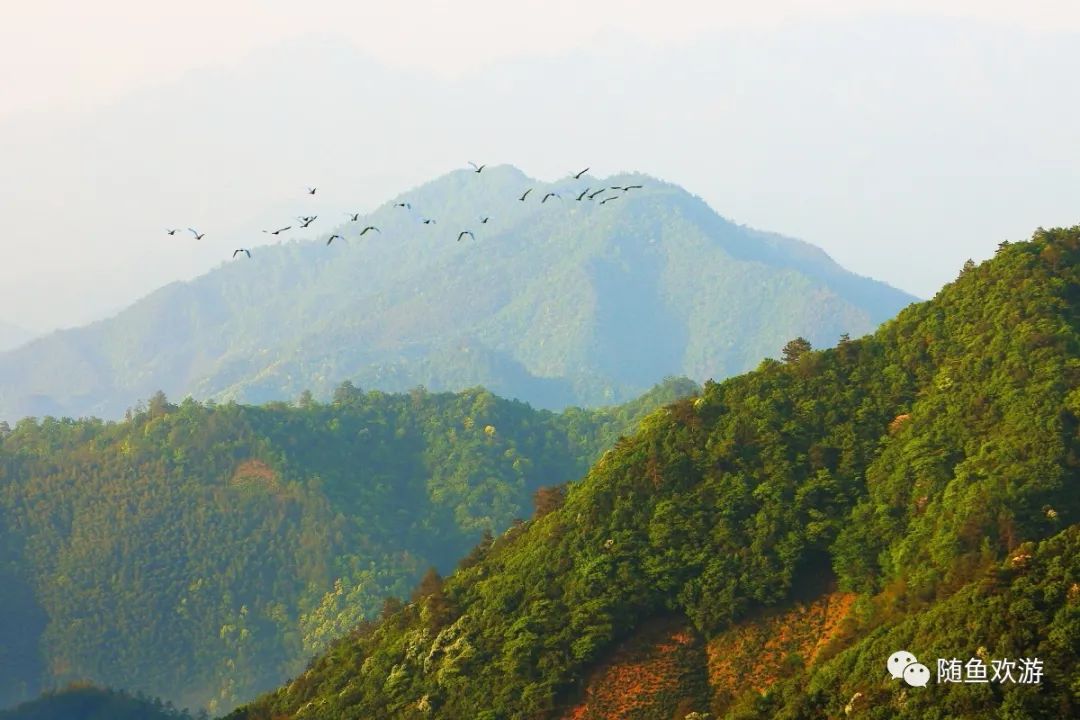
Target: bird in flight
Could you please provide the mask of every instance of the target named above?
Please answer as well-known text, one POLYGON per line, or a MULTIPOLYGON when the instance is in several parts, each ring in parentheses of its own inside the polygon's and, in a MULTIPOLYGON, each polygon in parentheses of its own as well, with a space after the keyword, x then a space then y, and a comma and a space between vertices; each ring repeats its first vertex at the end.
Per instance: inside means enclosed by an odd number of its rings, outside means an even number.
POLYGON ((618 196, 614 196, 605 199, 600 202, 601 206, 602 205, 613 200, 618 199, 618 196))
POLYGON ((474 235, 471 231, 466 230, 461 232, 460 231, 457 241, 459 241, 466 235, 470 236, 471 237, 475 240, 475 236, 474 235))
POLYGON ((587 167, 586 168, 577 173, 577 174, 573 175, 574 179, 580 179, 581 176, 591 168, 587 167))
POLYGON ((381 232, 378 227, 372 226, 366 226, 360 233, 359 235, 362 236, 366 233, 371 230, 378 232, 382 233, 381 232))
POLYGON ((435 219, 426 218, 422 220, 422 223, 426 225, 431 224, 435 224, 435 219))
POLYGON ((171 236, 175 235, 179 230, 180 229, 166 229, 167 234, 171 236))
POLYGON ((292 228, 289 226, 285 226, 287 227, 280 228, 276 230, 272 231, 263 230, 263 232, 268 234, 277 235, 292 228))
POLYGON ((621 186, 610 186, 610 189, 615 190, 625 190, 625 188, 621 186))
POLYGON ((307 189, 307 193, 311 195, 315 195, 317 188, 315 187, 308 187, 307 189))
POLYGON ((310 216, 312 217, 303 218, 303 223, 299 226, 302 228, 307 228, 318 216, 310 216))
POLYGON ((190 232, 192 232, 196 240, 198 240, 202 239, 205 235, 205 233, 200 234, 196 230, 192 228, 188 228, 190 232))
POLYGON ((358 221, 360 214, 361 213, 348 213, 347 211, 346 215, 350 217, 350 221, 354 222, 358 221))
POLYGON ((591 200, 593 199, 597 196, 605 192, 606 192, 606 188, 603 188, 599 190, 594 192, 587 197, 591 200))
POLYGON ((340 235, 334 234, 329 237, 326 243, 327 247, 328 246, 332 243, 334 239, 345 239, 340 235))
POLYGON ((245 253, 250 260, 251 254, 249 250, 242 248, 235 250, 232 256, 234 258, 241 253, 245 253))
POLYGON ((543 204, 548 198, 553 197, 559 198, 561 199, 559 195, 557 193, 553 192, 548 192, 543 198, 541 202, 543 204))
POLYGON ((529 188, 531 189, 526 190, 524 194, 518 199, 521 201, 525 201, 526 198, 528 194, 532 192, 533 188, 529 188))
POLYGON ((474 172, 478 173, 479 174, 486 166, 486 164, 477 166, 476 164, 470 161, 469 161, 468 165, 470 165, 474 168, 474 172))
POLYGON ((397 202, 399 203, 395 203, 393 207, 402 207, 406 209, 411 209, 411 204, 407 202, 397 202))
POLYGON ((631 186, 627 186, 623 187, 624 192, 633 189, 640 189, 644 187, 641 185, 629 185, 631 186))
POLYGON ((577 197, 575 200, 580 201, 584 198, 591 188, 587 188, 581 192, 577 197))
POLYGON ((481 217, 480 222, 482 224, 487 224, 490 219, 490 217, 488 216, 485 216, 481 217))

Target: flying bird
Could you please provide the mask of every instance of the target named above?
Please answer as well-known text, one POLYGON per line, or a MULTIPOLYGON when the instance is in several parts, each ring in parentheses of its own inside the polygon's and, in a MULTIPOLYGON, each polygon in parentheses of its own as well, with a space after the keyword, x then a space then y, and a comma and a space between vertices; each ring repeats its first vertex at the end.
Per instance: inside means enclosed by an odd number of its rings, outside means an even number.
POLYGON ((573 175, 574 179, 580 179, 581 176, 591 168, 587 167, 586 168, 577 173, 577 174, 573 175))
POLYGON ((411 204, 407 202, 397 202, 399 203, 395 203, 393 207, 402 207, 407 209, 411 209, 411 204))
POLYGON ((285 226, 287 227, 280 228, 276 230, 272 231, 263 230, 263 232, 268 234, 277 235, 292 228, 289 226, 285 226))
POLYGON ((610 186, 610 189, 615 190, 625 190, 625 188, 621 186, 610 186))
POLYGON ((561 199, 559 195, 557 193, 553 192, 548 192, 543 198, 541 202, 543 204, 548 198, 553 197, 559 198, 561 199))
POLYGON ((606 188, 603 188, 599 190, 594 192, 587 197, 591 200, 593 199, 597 196, 605 192, 606 192, 606 188))
POLYGON ((602 205, 613 200, 617 200, 619 196, 614 196, 605 199, 600 202, 601 206, 602 205))
POLYGON ((171 236, 175 235, 179 230, 180 229, 166 229, 167 234, 171 236))
POLYGON ((345 214, 350 217, 350 221, 354 222, 358 221, 360 214, 361 213, 350 213, 346 212, 345 214))
POLYGON ((529 188, 519 199, 521 201, 525 201, 526 198, 528 194, 532 192, 533 188, 529 188))
POLYGON ((311 195, 315 195, 317 188, 315 187, 308 187, 307 189, 307 193, 311 195))
POLYGON ((378 227, 372 226, 367 226, 360 232, 359 236, 363 236, 366 233, 371 230, 378 232, 382 233, 381 232, 378 227))
POLYGON ((303 223, 299 226, 302 228, 307 228, 318 216, 311 216, 303 219, 303 223))
POLYGON ((480 222, 482 224, 487 224, 490 219, 490 216, 485 216, 481 217, 480 222))
POLYGON ((329 237, 326 244, 328 246, 332 243, 334 239, 345 239, 340 235, 334 234, 329 237))
POLYGON ((460 241, 465 235, 469 235, 471 237, 475 240, 475 236, 474 235, 471 231, 466 230, 461 232, 460 231, 457 241, 461 242, 460 241))
POLYGON ((422 220, 422 223, 426 225, 431 224, 435 224, 436 221, 433 219, 427 218, 422 220))
POLYGON ((190 232, 192 232, 196 240, 198 240, 202 239, 205 235, 205 233, 200 234, 196 230, 192 228, 188 228, 190 232))
POLYGON ((251 254, 249 250, 242 248, 235 250, 232 256, 234 258, 241 253, 245 253, 250 260, 251 254))
POLYGON ((587 188, 581 192, 577 197, 575 200, 580 201, 584 198, 591 188, 587 188))
POLYGON ((640 189, 644 187, 641 185, 629 185, 631 186, 626 186, 623 188, 624 192, 633 189, 640 189))
POLYGON ((469 161, 468 165, 470 165, 474 168, 474 172, 478 173, 479 174, 486 166, 486 164, 477 166, 476 164, 470 161, 469 161))

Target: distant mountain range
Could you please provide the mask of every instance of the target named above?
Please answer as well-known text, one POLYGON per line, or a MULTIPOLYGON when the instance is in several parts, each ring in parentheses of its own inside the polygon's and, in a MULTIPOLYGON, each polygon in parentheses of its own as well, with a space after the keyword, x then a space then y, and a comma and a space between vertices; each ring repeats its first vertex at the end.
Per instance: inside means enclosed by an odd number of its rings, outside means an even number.
POLYGON ((849 273, 811 244, 730 223, 684 189, 640 174, 540 183, 510 165, 484 169, 484 173, 457 170, 393 199, 413 206, 405 210, 389 201, 355 224, 320 218, 312 233, 257 250, 192 281, 165 286, 108 320, 55 333, 0 356, 0 416, 91 415, 114 418, 159 389, 172 396, 256 402, 295 398, 306 388, 323 397, 341 380, 392 392, 422 385, 436 391, 478 386, 546 408, 619 402, 639 394, 666 375, 685 375, 701 381, 746 371, 800 334, 817 344, 868 333, 915 298, 884 284, 849 273), (634 183, 645 187, 625 193, 608 189, 615 202, 575 201, 581 190, 634 183), (366 224, 376 224, 382 231, 357 237, 366 224), (325 241, 331 232, 346 236, 328 248, 325 241), (524 203, 517 198, 529 187, 536 188, 524 203), (436 218, 436 224, 421 225, 420 216, 436 218), (562 195, 540 203, 548 190, 562 195), (463 228, 476 234, 456 241, 463 228))

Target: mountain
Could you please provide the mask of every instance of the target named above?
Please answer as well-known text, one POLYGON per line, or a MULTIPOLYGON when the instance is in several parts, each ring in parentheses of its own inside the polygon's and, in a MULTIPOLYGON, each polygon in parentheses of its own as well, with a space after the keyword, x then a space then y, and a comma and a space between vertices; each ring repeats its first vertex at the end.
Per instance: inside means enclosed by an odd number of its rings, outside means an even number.
POLYGON ((883 284, 847 273, 820 250, 803 242, 735 225, 677 186, 637 174, 543 184, 506 165, 482 172, 456 171, 393 199, 412 203, 411 211, 385 204, 358 223, 326 224, 316 240, 296 239, 258 250, 195 280, 164 287, 110 319, 45 337, 0 357, 0 417, 56 415, 118 417, 137 400, 161 389, 169 396, 260 402, 293 398, 307 388, 323 398, 342 380, 391 392, 422 385, 437 391, 478 386, 549 409, 625 402, 669 374, 702 380, 743 371, 796 335, 821 343, 870 331, 913 299, 883 284), (644 184, 608 203, 574 200, 581 188, 644 184), (325 240, 332 231, 347 238, 327 248, 325 240), (382 230, 359 238, 359 229, 370 223, 382 230), (475 237, 455 242, 461 229, 473 229, 475 237), (517 199, 529 187, 535 188, 527 203, 517 199), (420 225, 421 216, 435 218, 436 225, 420 225), (541 202, 548 190, 563 196, 541 202))
POLYGON ((192 720, 189 713, 175 710, 171 705, 142 697, 134 697, 122 692, 101 689, 91 686, 77 685, 62 691, 48 694, 10 710, 0 712, 0 720, 192 720))
POLYGON ((19 346, 27 342, 33 337, 33 333, 15 325, 0 320, 0 352, 8 350, 19 346))
POLYGON ((752 372, 704 387, 700 396, 679 401, 645 418, 634 435, 616 442, 583 478, 521 526, 477 548, 460 570, 444 579, 429 575, 415 590, 412 602, 358 627, 277 691, 231 714, 232 720, 372 718, 635 718, 779 718, 1076 717, 1080 711, 1076 690, 1080 658, 1080 226, 1036 233, 1031 242, 1003 243, 994 259, 968 266, 931 301, 909 307, 870 336, 816 352, 800 339, 786 345, 783 361, 767 360, 752 372), (1040 678, 977 684, 936 682, 922 689, 889 678, 887 659, 905 649, 936 671, 936 657, 983 664, 1039 658, 1046 668, 1040 678))
POLYGON ((358 621, 377 615, 386 597, 404 597, 429 566, 446 573, 487 533, 498 533, 529 514, 539 488, 579 477, 602 451, 653 409, 700 390, 687 379, 671 379, 629 404, 597 410, 572 409, 557 415, 475 389, 452 395, 417 390, 393 396, 341 384, 326 405, 304 396, 297 406, 204 405, 189 399, 176 406, 160 393, 127 421, 27 419, 10 428, 0 423, 0 707, 28 699, 44 689, 84 680, 159 696, 182 706, 226 710, 281 682, 358 621))

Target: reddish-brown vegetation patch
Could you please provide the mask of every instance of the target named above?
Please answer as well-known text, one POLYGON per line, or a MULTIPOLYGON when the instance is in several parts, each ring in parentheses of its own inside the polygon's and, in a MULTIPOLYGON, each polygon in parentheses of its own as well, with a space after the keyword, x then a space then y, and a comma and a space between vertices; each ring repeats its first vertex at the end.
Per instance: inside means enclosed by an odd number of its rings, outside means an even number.
POLYGON ((581 702, 563 716, 565 720, 670 720, 683 717, 692 711, 707 709, 708 687, 704 671, 706 659, 703 642, 685 622, 668 619, 649 624, 613 652, 610 658, 591 673, 581 702))
POLYGON ((718 711, 728 707, 739 694, 748 691, 763 692, 780 679, 815 662, 824 649, 841 631, 843 622, 848 615, 856 596, 850 593, 831 593, 809 604, 798 604, 789 609, 741 623, 711 640, 707 645, 709 682, 714 692, 713 708, 718 711))
POLYGON ((255 459, 251 459, 243 462, 236 468, 230 480, 231 485, 252 485, 261 486, 273 490, 279 489, 278 474, 266 463, 255 459))

